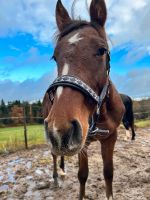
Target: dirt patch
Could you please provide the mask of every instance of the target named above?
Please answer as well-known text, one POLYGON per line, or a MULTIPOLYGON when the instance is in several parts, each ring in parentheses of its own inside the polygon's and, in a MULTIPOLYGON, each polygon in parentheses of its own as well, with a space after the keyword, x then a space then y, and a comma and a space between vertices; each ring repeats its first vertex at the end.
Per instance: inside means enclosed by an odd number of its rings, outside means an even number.
MULTIPOLYGON (((16 200, 20 199, 29 200, 74 200, 78 199, 79 185, 77 177, 78 167, 78 161, 77 156, 66 158, 66 177, 59 176, 59 188, 54 187, 52 175, 52 158, 48 147, 41 146, 41 148, 21 152, 5 156, 0 158, 0 199, 5 200, 16 200)), ((114 192, 114 200, 150 200, 150 128, 146 128, 144 129, 138 129, 137 134, 136 141, 133 142, 129 141, 124 141, 125 131, 124 129, 119 131, 118 140, 115 148, 114 159, 114 180, 113 184, 114 192)), ((102 162, 100 148, 100 144, 96 142, 91 144, 88 151, 89 159, 89 175, 86 188, 87 199, 94 200, 98 199, 105 200, 105 186, 102 171, 102 162)))

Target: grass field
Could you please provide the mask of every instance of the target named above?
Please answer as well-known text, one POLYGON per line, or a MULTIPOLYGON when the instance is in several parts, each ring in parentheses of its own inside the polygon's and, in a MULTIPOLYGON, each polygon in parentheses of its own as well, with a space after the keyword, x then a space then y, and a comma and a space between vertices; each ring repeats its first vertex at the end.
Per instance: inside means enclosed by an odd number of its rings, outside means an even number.
POLYGON ((136 121, 135 123, 138 128, 150 127, 150 119, 148 120, 144 120, 136 121))
MULTIPOLYGON (((20 149, 24 148, 25 144, 24 143, 24 130, 23 126, 19 126, 21 127, 14 127, 4 128, 0 128, 0 152, 11 152, 20 149)), ((28 146, 30 147, 33 145, 41 144, 45 143, 44 133, 44 129, 43 125, 31 125, 27 126, 28 146)))
MULTIPOLYGON (((12 152, 21 149, 23 149, 25 145, 24 144, 24 130, 23 126, 19 127, 14 127, 4 128, 0 128, 0 153, 8 152, 12 152)), ((28 146, 30 147, 34 145, 41 144, 47 143, 45 142, 44 129, 43 125, 29 125, 28 127, 27 125, 28 141, 28 146)), ((142 128, 150 126, 150 120, 145 120, 143 121, 137 121, 135 124, 137 128, 142 128)))

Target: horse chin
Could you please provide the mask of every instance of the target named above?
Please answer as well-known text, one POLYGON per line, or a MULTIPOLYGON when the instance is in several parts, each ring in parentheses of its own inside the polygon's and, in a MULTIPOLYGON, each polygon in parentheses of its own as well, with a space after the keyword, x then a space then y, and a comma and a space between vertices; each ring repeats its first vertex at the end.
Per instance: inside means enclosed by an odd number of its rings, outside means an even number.
POLYGON ((82 148, 80 145, 78 148, 68 149, 63 148, 65 149, 59 149, 61 150, 52 147, 51 150, 52 153, 57 156, 73 156, 79 153, 82 149, 82 148))

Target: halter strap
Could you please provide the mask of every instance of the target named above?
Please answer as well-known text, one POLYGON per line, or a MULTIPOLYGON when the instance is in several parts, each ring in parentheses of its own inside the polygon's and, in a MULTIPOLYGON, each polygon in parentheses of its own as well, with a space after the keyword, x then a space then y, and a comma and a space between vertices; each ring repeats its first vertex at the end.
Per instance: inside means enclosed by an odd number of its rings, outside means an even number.
MULTIPOLYGON (((57 77, 55 80, 50 86, 47 91, 50 94, 50 93, 49 92, 53 91, 53 92, 55 91, 57 87, 62 86, 68 86, 76 89, 80 91, 87 96, 89 96, 97 103, 99 103, 99 99, 98 95, 94 92, 92 88, 88 86, 88 85, 78 78, 73 76, 67 75, 62 75, 64 76, 57 77)), ((49 96, 50 96, 50 100, 52 100, 50 95, 49 96)))
POLYGON ((92 116, 92 119, 90 125, 88 136, 90 137, 99 135, 103 137, 103 136, 107 136, 109 134, 109 130, 103 130, 96 127, 96 123, 98 120, 100 116, 100 111, 102 104, 104 100, 107 95, 110 83, 110 80, 108 79, 102 90, 100 95, 99 96, 94 92, 92 88, 88 86, 88 85, 78 78, 73 76, 67 75, 63 75, 65 76, 57 77, 55 80, 50 86, 47 91, 47 92, 49 95, 50 100, 53 104, 54 96, 54 94, 58 86, 65 86, 73 88, 78 90, 84 94, 85 95, 93 99, 97 105, 96 115, 96 119, 94 121, 94 116, 92 116))
POLYGON ((100 96, 97 95, 92 88, 88 86, 88 85, 78 78, 73 76, 68 75, 64 75, 60 77, 57 77, 53 83, 50 86, 47 91, 47 92, 49 95, 50 101, 53 102, 52 92, 53 93, 55 92, 57 87, 62 86, 67 86, 78 90, 87 96, 88 96, 94 100, 97 105, 97 115, 101 114, 100 113, 100 109, 103 101, 106 96, 110 82, 109 84, 109 80, 107 80, 107 81, 101 92, 100 96))

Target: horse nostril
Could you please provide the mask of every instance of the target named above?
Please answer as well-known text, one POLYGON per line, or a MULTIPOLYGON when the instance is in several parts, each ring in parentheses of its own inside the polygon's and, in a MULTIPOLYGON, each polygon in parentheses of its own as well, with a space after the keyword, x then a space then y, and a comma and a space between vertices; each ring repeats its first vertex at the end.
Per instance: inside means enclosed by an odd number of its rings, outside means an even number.
POLYGON ((82 141, 82 130, 80 125, 78 121, 76 120, 75 120, 71 122, 71 126, 67 133, 63 135, 65 136, 62 137, 62 146, 66 148, 73 146, 75 147, 76 146, 80 145, 82 141))
POLYGON ((75 120, 70 123, 72 123, 72 127, 70 141, 72 141, 73 144, 77 144, 76 145, 81 143, 82 139, 82 131, 80 123, 76 120, 75 120))

